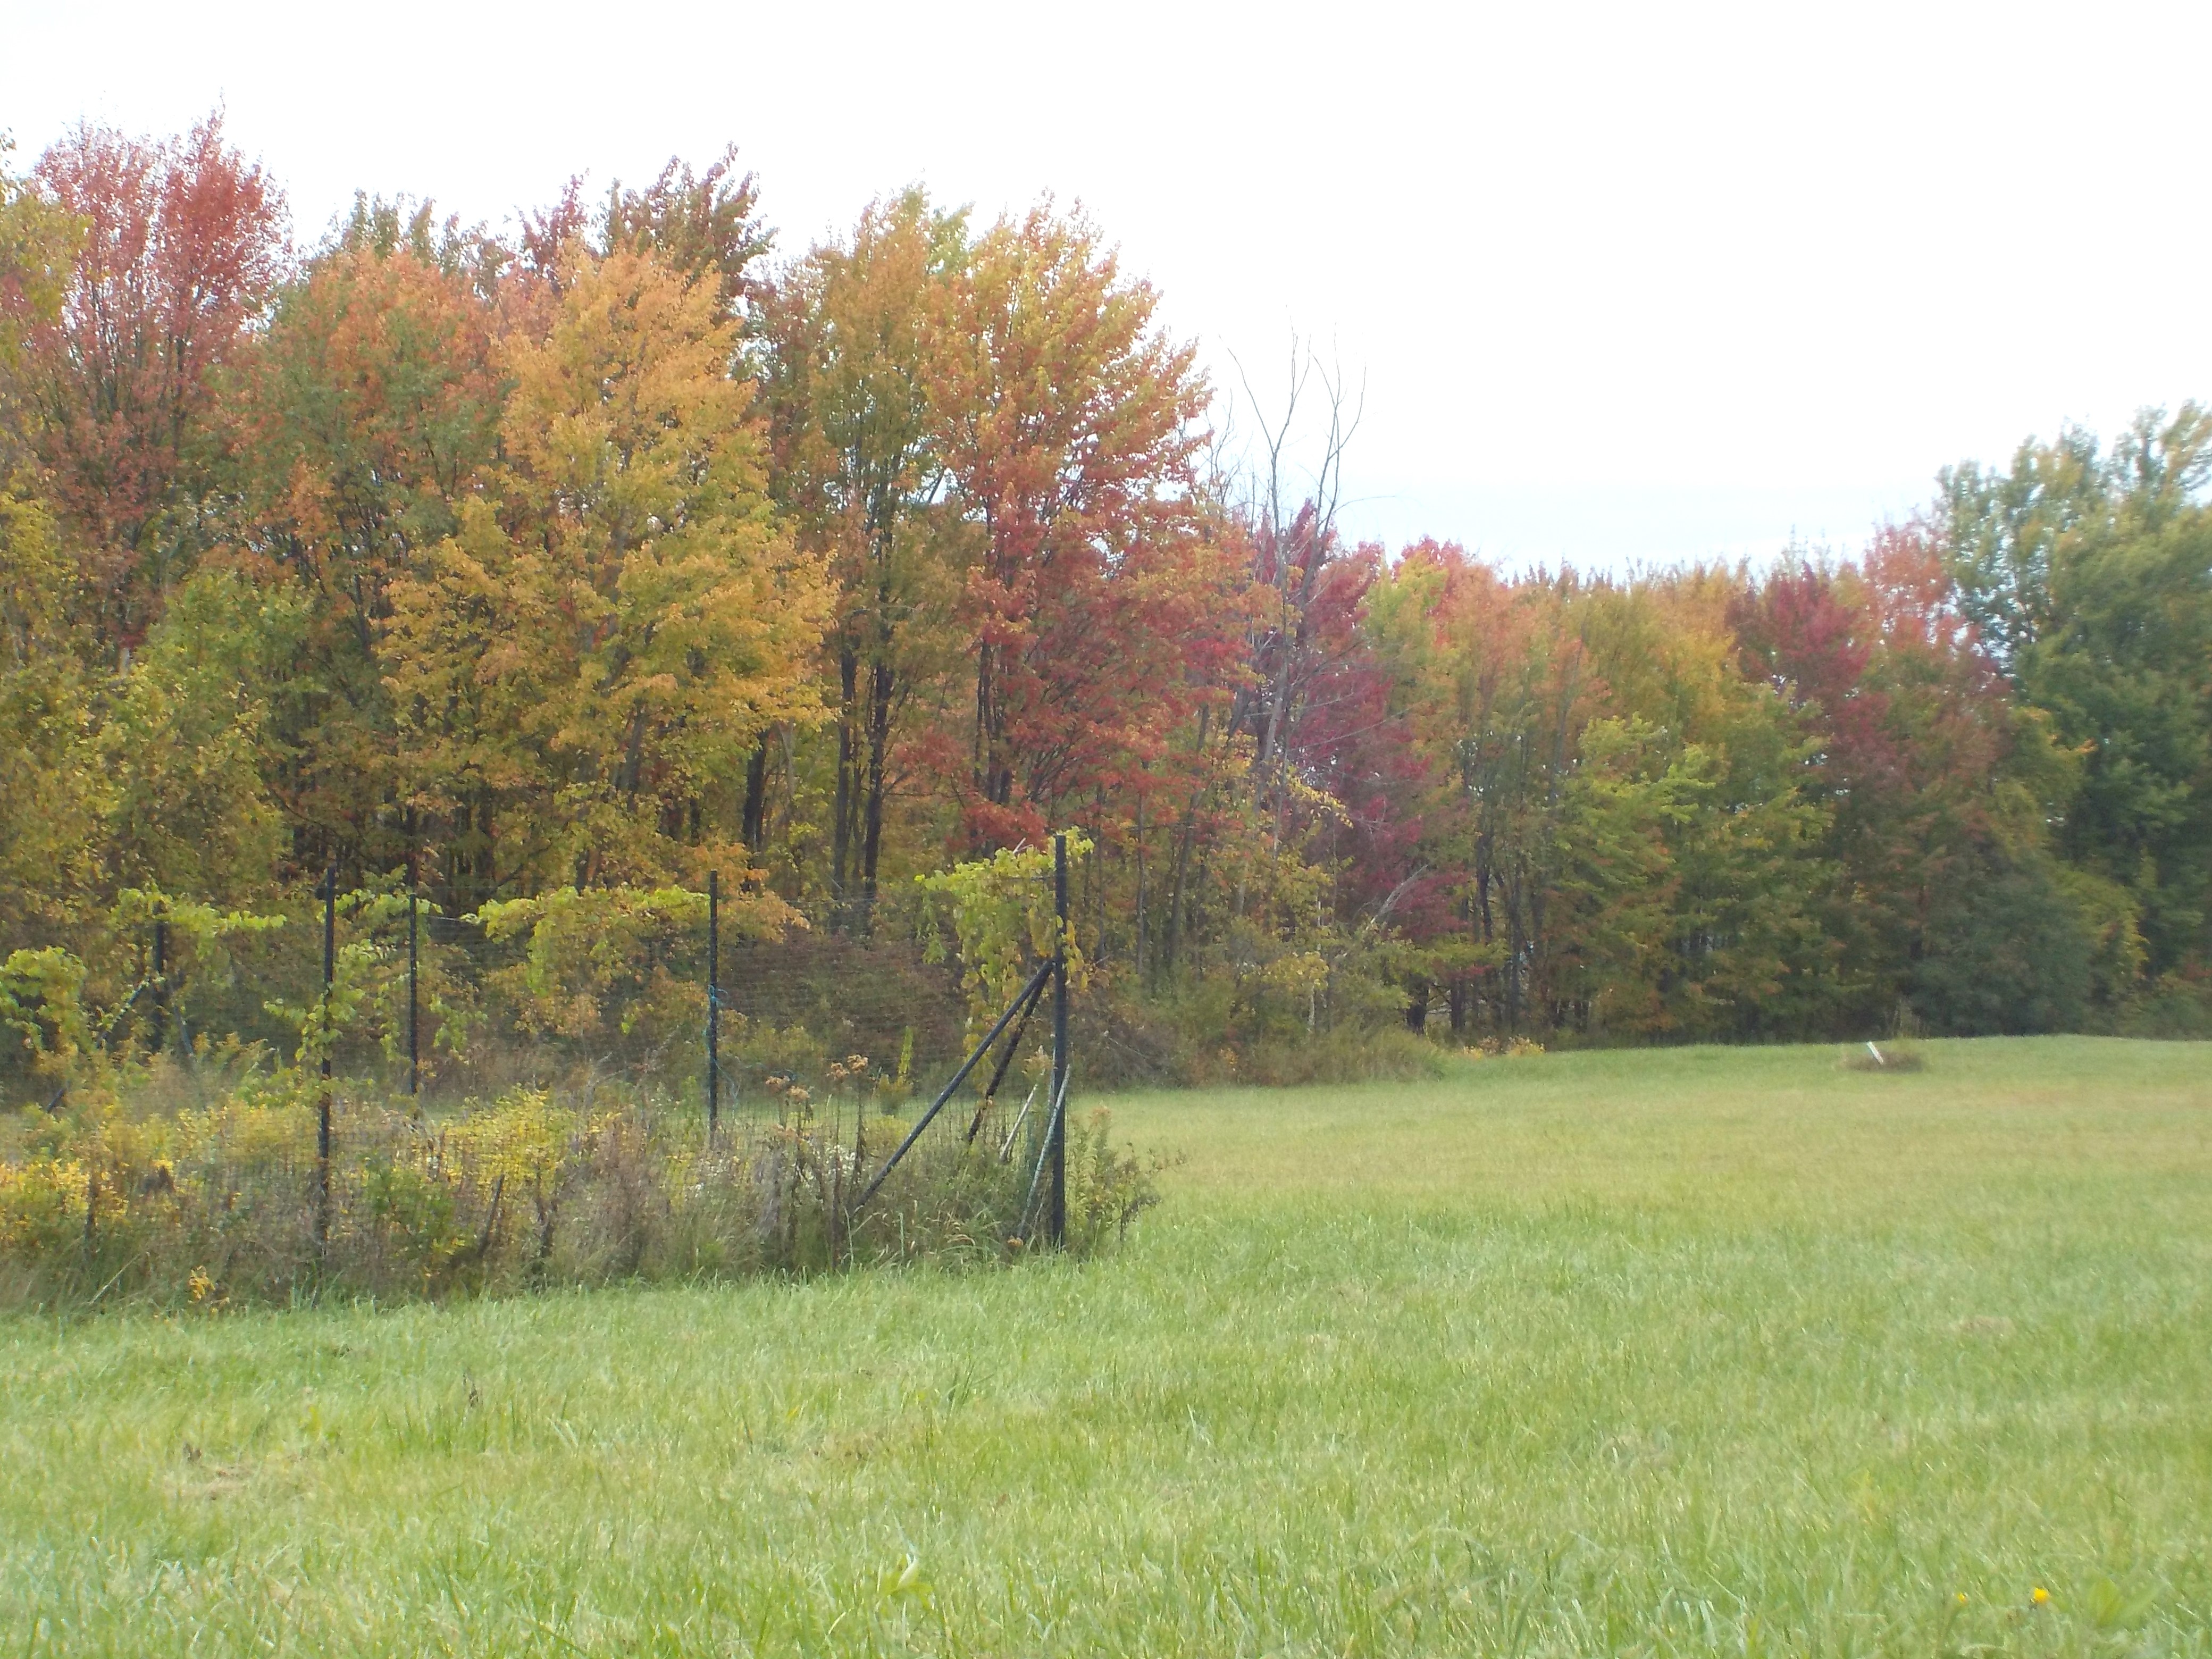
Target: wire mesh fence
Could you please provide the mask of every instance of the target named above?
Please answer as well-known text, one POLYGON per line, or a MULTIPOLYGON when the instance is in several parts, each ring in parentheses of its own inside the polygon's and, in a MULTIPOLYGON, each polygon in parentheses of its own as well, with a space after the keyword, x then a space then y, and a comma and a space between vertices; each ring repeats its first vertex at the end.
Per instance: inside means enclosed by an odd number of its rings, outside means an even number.
MULTIPOLYGON (((218 1258, 273 1295, 307 1279, 339 1277, 384 1291, 398 1271, 461 1282, 506 1276, 586 1278, 654 1257, 696 1268, 823 1265, 928 1254, 1012 1254, 1066 1237, 1069 945, 1064 842, 1054 865, 998 872, 992 902, 1052 918, 1048 932, 944 945, 908 921, 860 935, 806 916, 768 937, 720 889, 565 893, 458 917, 441 913, 404 882, 346 892, 327 874, 313 903, 282 918, 240 918, 162 902, 108 956, 110 1012, 88 1044, 135 1066, 137 1128, 111 1131, 65 1174, 48 1158, 58 1224, 82 1227, 85 1263, 158 1222, 173 1249, 218 1258), (251 1239, 223 1231, 244 1198, 281 1219, 251 1239)), ((56 1052, 61 1034, 34 997, 10 994, 14 1018, 56 1052)), ((35 1077, 36 1103, 58 1113, 72 1078, 35 1077)))
MULTIPOLYGON (((1035 908, 1006 887, 1050 882, 1051 945, 1002 1006, 971 994, 991 984, 986 964, 966 963, 971 992, 963 1035, 972 1037, 981 1011, 996 1007, 988 1024, 927 1098, 915 1089, 914 1024, 905 1025, 896 1071, 878 1069, 858 1050, 825 1066, 835 1114, 840 1083, 853 1089, 849 1173, 850 1189, 832 1203, 853 1231, 853 1243, 883 1255, 924 1219, 915 1206, 951 1201, 978 1231, 1017 1250, 1037 1238, 1057 1247, 1066 1236, 1066 1105, 1070 1077, 1067 846, 1056 836, 1050 871, 1003 870, 994 898, 1018 911, 1035 908), (1024 1048, 1041 1012, 1049 1042, 1024 1048)), ((720 1022, 726 1013, 748 1018, 721 985, 715 892, 709 890, 708 1123, 719 1124, 721 1089, 731 1079, 720 1063, 720 1022)), ((764 1114, 747 1126, 793 1144, 815 1109, 810 1091, 787 1073, 766 1072, 749 1096, 775 1115, 772 1131, 764 1114)), ((820 1015, 857 1034, 860 1028, 839 1006, 828 1006, 820 1015)), ((827 1145, 842 1146, 842 1124, 832 1118, 827 1145)))

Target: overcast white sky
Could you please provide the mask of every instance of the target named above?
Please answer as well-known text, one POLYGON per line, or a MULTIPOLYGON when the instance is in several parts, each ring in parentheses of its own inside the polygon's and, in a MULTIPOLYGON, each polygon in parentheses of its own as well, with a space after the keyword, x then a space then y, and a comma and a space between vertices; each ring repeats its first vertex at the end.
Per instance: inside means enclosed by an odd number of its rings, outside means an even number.
POLYGON ((414 194, 497 224, 574 173, 642 180, 672 153, 703 162, 734 138, 787 252, 850 220, 871 196, 916 180, 988 216, 1049 191, 1087 205, 1226 386, 1234 352, 1273 397, 1291 329, 1318 337, 1367 394, 1348 472, 1347 528, 1395 542, 1431 532, 1504 557, 1603 564, 1770 550, 1795 535, 1848 545, 1925 498, 1935 468, 2080 421, 2108 433, 2140 404, 2212 395, 2205 154, 2212 4, 1467 5, 1119 4, 1112 6, 387 3, 373 6, 0 0, 0 125, 17 139, 19 166, 80 118, 165 133, 222 103, 234 140, 279 175, 308 239, 360 188, 414 194))

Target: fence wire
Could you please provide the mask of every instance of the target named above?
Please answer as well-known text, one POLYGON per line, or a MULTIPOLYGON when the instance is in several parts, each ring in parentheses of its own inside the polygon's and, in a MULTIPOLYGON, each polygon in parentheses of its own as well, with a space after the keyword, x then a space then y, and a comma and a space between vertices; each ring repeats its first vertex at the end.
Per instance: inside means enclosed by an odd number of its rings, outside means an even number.
MULTIPOLYGON (((112 1008, 94 1040, 143 1066, 149 1105, 204 1105, 257 1067, 329 1068, 338 1138, 371 1099, 410 1101, 432 1120, 522 1088, 587 1103, 610 1088, 694 1129, 709 1156, 743 1163, 772 1212, 827 1217, 829 1256, 902 1255, 909 1237, 1016 1250, 1059 1230, 1061 1184, 1054 1127, 1064 1122, 1066 1063, 1055 1073, 1054 962, 1033 959, 1011 1005, 981 1010, 956 951, 932 952, 911 920, 879 911, 872 933, 848 932, 826 906, 776 939, 714 937, 706 895, 667 893, 593 931, 593 912, 542 915, 532 930, 502 930, 495 921, 447 916, 391 887, 298 906, 280 927, 187 927, 167 914, 114 940, 85 988, 112 1008)), ((19 1065, 0 1070, 0 1085, 21 1103, 59 1109, 70 1082, 19 1065)))

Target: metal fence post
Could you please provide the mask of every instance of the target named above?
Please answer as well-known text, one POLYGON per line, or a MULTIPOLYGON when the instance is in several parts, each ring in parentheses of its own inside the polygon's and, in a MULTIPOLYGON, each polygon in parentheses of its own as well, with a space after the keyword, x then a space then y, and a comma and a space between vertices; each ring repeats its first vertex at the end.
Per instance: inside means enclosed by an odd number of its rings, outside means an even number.
POLYGON ((1051 1140, 1048 1152, 1050 1169, 1047 1229, 1049 1243, 1055 1249, 1064 1246, 1066 1226, 1066 1092, 1069 1062, 1066 941, 1068 927, 1068 890, 1066 836, 1064 831, 1054 836, 1054 895, 1056 920, 1054 969, 1054 1045, 1052 1093, 1056 1107, 1049 1120, 1051 1140))
POLYGON ((710 1139, 718 1131, 720 1093, 719 1046, 719 872, 710 871, 708 886, 708 1015, 706 1030, 708 1110, 708 1124, 710 1139))
POLYGON ((330 1024, 335 964, 335 913, 337 869, 334 859, 327 867, 321 896, 325 900, 323 957, 321 1085, 318 1106, 317 1172, 314 1237, 319 1255, 327 1244, 331 1194, 332 1035, 330 1024))
POLYGON ((153 921, 151 975, 153 994, 153 1033, 150 1048, 156 1054, 165 1048, 167 1034, 168 990, 166 975, 167 947, 167 925, 165 905, 157 900, 153 921))
POLYGON ((412 816, 410 812, 410 843, 409 855, 408 1006, 409 1093, 411 1098, 419 1096, 419 1010, 418 990, 419 951, 419 848, 412 844, 412 816))

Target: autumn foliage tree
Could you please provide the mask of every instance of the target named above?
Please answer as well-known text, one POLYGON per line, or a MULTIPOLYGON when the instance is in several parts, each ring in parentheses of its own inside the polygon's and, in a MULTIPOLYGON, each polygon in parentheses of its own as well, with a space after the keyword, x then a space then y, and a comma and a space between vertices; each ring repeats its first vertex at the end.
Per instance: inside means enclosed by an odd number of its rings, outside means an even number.
MULTIPOLYGON (((957 670, 964 641, 955 620, 971 534, 948 498, 951 483, 941 452, 938 380, 943 314, 968 263, 964 217, 933 211, 920 191, 912 191, 865 211, 849 242, 817 245, 775 286, 763 309, 777 495, 801 544, 827 559, 837 596, 825 675, 834 681, 834 781, 830 789, 828 880, 841 923, 867 932, 878 890, 887 811, 911 777, 922 738, 948 715, 941 692, 957 670)), ((751 844, 764 842, 768 751, 764 737, 749 767, 744 821, 751 844)))
POLYGON ((386 656, 396 585, 419 579, 432 550, 459 532, 462 507, 477 495, 499 452, 500 426, 511 380, 501 341, 516 322, 467 269, 441 266, 432 248, 353 237, 321 258, 285 293, 234 396, 243 487, 222 556, 259 581, 294 588, 307 609, 288 688, 270 715, 283 745, 270 780, 302 837, 366 863, 388 863, 401 850, 401 827, 385 811, 401 790, 386 656))
POLYGON ((417 874, 428 902, 499 959, 471 988, 520 1033, 599 1041, 617 986, 696 1012, 665 968, 717 873, 732 927, 759 937, 811 924, 850 959, 912 969, 949 865, 1031 868, 1049 831, 1075 830, 1085 1052, 1128 1077, 1306 1078, 1425 1063, 1435 1042, 1764 1040, 1891 1031, 2212 1030, 2212 417, 2147 414, 2107 448, 2081 432, 1942 474, 1927 512, 1854 550, 1620 574, 1498 568, 1446 542, 1359 545, 1334 520, 1357 412, 1309 357, 1251 457, 1229 451, 1215 389, 1095 224, 1049 202, 984 222, 911 190, 876 200, 844 233, 781 256, 734 152, 589 197, 574 180, 507 234, 438 216, 426 200, 363 198, 311 248, 289 246, 282 193, 210 120, 172 141, 81 127, 0 189, 0 959, 90 1004, 145 981, 148 918, 295 913, 325 869, 366 890, 417 874), (1310 454, 1292 416, 1316 386, 1328 404, 1310 454))
POLYGON ((394 585, 387 660, 407 804, 461 825, 473 881, 487 897, 516 884, 656 882, 735 854, 726 828, 707 816, 710 800, 727 799, 763 728, 811 714, 817 699, 808 669, 828 613, 830 590, 823 562, 791 546, 765 494, 765 453, 748 385, 728 373, 737 343, 712 285, 686 283, 648 254, 619 252, 599 258, 579 253, 563 270, 557 312, 544 336, 510 337, 504 358, 514 383, 501 427, 505 457, 415 574, 394 585))
POLYGON ((37 414, 35 443, 81 565, 85 603, 101 648, 125 659, 158 615, 163 598, 209 541, 203 508, 220 465, 218 376, 246 350, 249 333, 288 271, 284 199, 268 177, 228 145, 216 114, 174 142, 154 143, 82 125, 42 155, 32 176, 45 200, 80 226, 77 252, 57 313, 32 328, 21 384, 37 414))
POLYGON ((1233 580, 1198 507, 1195 473, 1206 393, 1191 349, 1152 328, 1156 299, 1147 284, 1127 282, 1090 224, 1042 209, 998 222, 978 240, 947 309, 938 369, 939 450, 978 545, 963 592, 962 619, 974 645, 974 696, 962 802, 967 844, 979 849, 1036 836, 1063 803, 1087 790, 1152 726, 1184 714, 1217 640, 1221 588, 1233 580))

